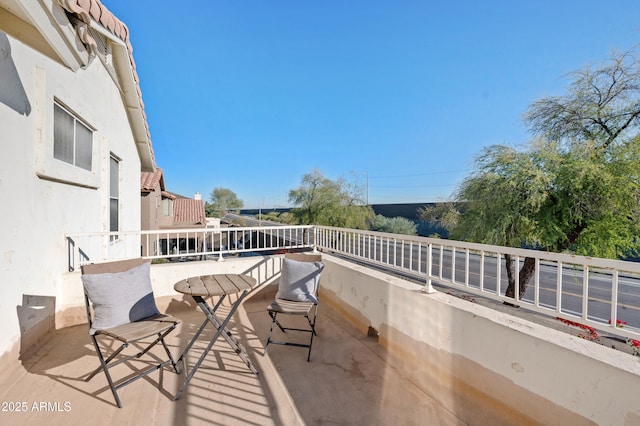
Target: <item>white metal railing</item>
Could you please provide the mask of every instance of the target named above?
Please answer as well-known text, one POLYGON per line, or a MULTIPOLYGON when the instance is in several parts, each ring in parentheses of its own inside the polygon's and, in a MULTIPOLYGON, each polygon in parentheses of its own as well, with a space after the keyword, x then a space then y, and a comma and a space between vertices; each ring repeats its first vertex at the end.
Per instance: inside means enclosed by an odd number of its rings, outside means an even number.
POLYGON ((402 274, 424 280, 426 292, 431 292, 433 282, 488 298, 521 306, 548 316, 561 318, 598 329, 620 337, 637 339, 640 335, 640 263, 605 259, 470 243, 449 240, 320 226, 316 226, 314 239, 316 248, 363 262, 369 265, 398 271, 402 274), (535 260, 535 270, 523 296, 519 297, 518 272, 526 257, 535 260), (515 298, 506 297, 505 292, 508 286, 505 253, 515 259, 515 298))
POLYGON ((262 226, 256 227, 203 228, 189 229, 172 229, 145 231, 89 233, 66 235, 68 251, 68 267, 71 272, 85 263, 123 259, 141 256, 150 259, 168 259, 173 261, 188 260, 202 260, 210 258, 222 259, 226 256, 240 254, 259 252, 267 253, 308 248, 313 247, 313 235, 312 226, 262 226))
POLYGON ((425 284, 425 291, 431 292, 433 283, 459 289, 491 299, 521 306, 548 316, 561 318, 598 329, 620 337, 637 339, 640 335, 640 263, 611 260, 430 238, 320 226, 258 226, 203 229, 177 229, 173 230, 79 234, 66 236, 69 255, 69 270, 74 270, 82 264, 142 256, 151 259, 187 260, 220 259, 230 255, 255 253, 272 254, 295 250, 315 248, 342 256, 371 266, 393 271, 417 279, 425 284), (506 253, 516 260, 518 271, 527 257, 535 260, 535 271, 522 297, 519 297, 519 284, 516 271, 515 298, 505 297, 508 282, 504 257, 506 253))

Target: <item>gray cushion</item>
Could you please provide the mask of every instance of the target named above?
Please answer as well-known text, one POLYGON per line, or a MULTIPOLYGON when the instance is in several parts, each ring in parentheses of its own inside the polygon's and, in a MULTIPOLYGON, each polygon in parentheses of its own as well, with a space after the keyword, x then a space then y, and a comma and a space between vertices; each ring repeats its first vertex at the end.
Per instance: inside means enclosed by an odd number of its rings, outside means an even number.
POLYGON ((137 321, 151 316, 159 314, 154 298, 150 278, 150 262, 145 263, 120 273, 83 274, 82 279, 85 292, 92 304, 94 312, 92 327, 89 334, 95 334, 96 330, 107 329, 131 322, 137 321))
POLYGON ((284 258, 279 283, 279 287, 276 298, 294 301, 318 303, 316 294, 321 275, 324 265, 320 262, 305 262, 284 258))

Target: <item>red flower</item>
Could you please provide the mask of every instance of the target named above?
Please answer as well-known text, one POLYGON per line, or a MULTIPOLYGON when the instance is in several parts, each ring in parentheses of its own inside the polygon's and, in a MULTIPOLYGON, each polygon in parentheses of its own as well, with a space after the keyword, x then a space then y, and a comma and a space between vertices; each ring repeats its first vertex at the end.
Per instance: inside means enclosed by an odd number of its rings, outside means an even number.
MULTIPOLYGON (((620 328, 624 328, 624 325, 627 325, 627 322, 625 321, 621 321, 620 319, 616 319, 616 326, 620 328)), ((608 323, 611 324, 611 319, 609 319, 608 323)))
POLYGON ((580 328, 589 332, 589 336, 581 333, 577 336, 588 340, 595 341, 599 339, 599 336, 596 329, 593 327, 583 324, 569 320, 558 317, 556 319, 568 325, 580 328))

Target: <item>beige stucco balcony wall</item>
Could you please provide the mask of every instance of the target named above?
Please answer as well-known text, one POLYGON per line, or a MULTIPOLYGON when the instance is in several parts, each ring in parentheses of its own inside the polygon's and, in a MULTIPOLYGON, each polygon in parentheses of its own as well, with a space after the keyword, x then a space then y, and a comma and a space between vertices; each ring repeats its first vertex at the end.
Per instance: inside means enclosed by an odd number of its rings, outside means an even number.
POLYGON ((322 302, 332 304, 354 322, 365 333, 372 327, 379 332, 379 342, 388 347, 395 356, 394 365, 407 374, 427 392, 441 401, 460 417, 465 418, 465 413, 476 413, 484 408, 488 420, 499 411, 506 418, 517 420, 529 419, 544 424, 640 424, 640 410, 636 390, 640 388, 640 362, 637 358, 586 340, 440 292, 425 294, 419 285, 325 255, 325 268, 322 280, 322 302))

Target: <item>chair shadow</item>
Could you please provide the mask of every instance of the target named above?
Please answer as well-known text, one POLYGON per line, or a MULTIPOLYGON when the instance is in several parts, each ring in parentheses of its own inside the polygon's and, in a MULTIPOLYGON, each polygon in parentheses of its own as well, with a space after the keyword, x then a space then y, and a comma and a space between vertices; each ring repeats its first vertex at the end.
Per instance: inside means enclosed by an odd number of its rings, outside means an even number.
MULTIPOLYGON (((117 407, 105 377, 101 371, 89 382, 84 381, 100 364, 89 335, 87 323, 55 330, 55 298, 24 295, 22 306, 17 307, 22 329, 27 329, 27 322, 39 321, 47 340, 34 351, 21 350, 22 365, 28 373, 45 377, 83 395, 112 407, 117 407)), ((164 311, 170 315, 188 318, 171 335, 167 342, 174 359, 178 358, 204 318, 192 298, 185 296, 171 300, 164 311), (195 318, 193 327, 187 323, 195 318)), ((269 383, 260 373, 256 376, 242 363, 228 360, 235 358, 232 350, 225 345, 220 348, 214 347, 207 365, 202 370, 219 369, 225 372, 253 378, 261 389, 266 405, 277 408, 276 399, 269 383)), ((243 273, 256 278, 257 284, 249 293, 243 303, 265 300, 273 296, 274 286, 270 286, 279 277, 281 260, 277 257, 268 257, 243 273)), ((254 330, 252 322, 239 321, 237 311, 231 325, 234 334, 242 343, 253 365, 258 365, 257 359, 263 356, 260 334, 263 330, 254 330)), ((165 371, 175 374, 170 364, 161 369, 159 375, 153 374, 142 377, 171 403, 182 379, 166 381, 165 371)), ((136 371, 161 361, 153 351, 142 358, 125 362, 121 366, 131 368, 132 372, 118 371, 125 374, 113 378, 117 383, 134 375, 136 371)), ((188 401, 175 404, 174 419, 179 423, 188 420, 188 401)), ((283 424, 277 409, 273 408, 270 414, 275 424, 283 424)), ((210 337, 204 333, 198 341, 205 341, 210 337)), ((232 303, 237 300, 231 298, 227 303, 232 303)), ((160 346, 158 353, 165 354, 160 346)), ((135 344, 129 349, 136 350, 135 344)), ((127 401, 122 400, 126 408, 127 401)), ((27 336, 26 340, 34 340, 27 336)))
MULTIPOLYGON (((100 362, 90 338, 87 324, 82 324, 51 331, 46 342, 33 351, 27 352, 21 358, 23 367, 31 374, 43 376, 85 395, 117 408, 103 371, 99 371, 91 380, 87 381, 87 377, 97 369, 101 369, 100 362), (104 385, 96 389, 96 382, 104 385)), ((136 376, 138 372, 164 361, 155 351, 164 356, 164 351, 159 343, 155 348, 140 358, 134 358, 122 363, 123 368, 128 368, 131 372, 118 371, 118 375, 111 374, 116 384, 136 376)), ((170 364, 160 369, 159 377, 154 374, 141 377, 155 388, 170 401, 174 398, 172 392, 164 386, 165 379, 164 375, 165 371, 175 375, 173 368, 170 364)), ((129 346, 124 354, 134 354, 141 351, 145 346, 145 342, 154 340, 151 338, 129 346)), ((111 350, 120 345, 114 340, 109 339, 100 341, 101 347, 111 350)), ((189 309, 188 301, 176 301, 171 310, 189 309)), ((167 341, 169 348, 175 360, 179 349, 173 342, 167 341)))

